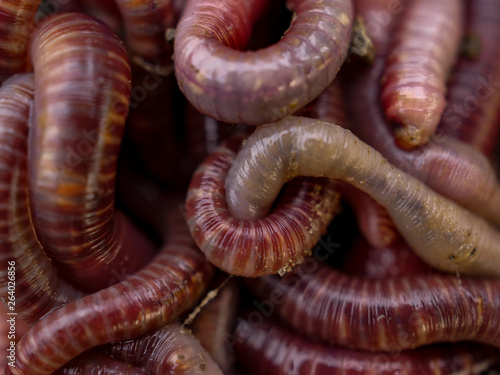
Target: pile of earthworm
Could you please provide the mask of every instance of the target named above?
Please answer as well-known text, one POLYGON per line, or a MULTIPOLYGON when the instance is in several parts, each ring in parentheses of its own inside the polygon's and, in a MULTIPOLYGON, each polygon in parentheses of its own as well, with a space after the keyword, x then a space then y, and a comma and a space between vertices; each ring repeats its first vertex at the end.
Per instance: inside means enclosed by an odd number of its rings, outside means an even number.
POLYGON ((0 227, 1 367, 5 374, 111 375, 208 374, 250 375, 281 374, 306 375, 337 374, 494 374, 500 366, 500 0, 42 0, 0 0, 0 227))

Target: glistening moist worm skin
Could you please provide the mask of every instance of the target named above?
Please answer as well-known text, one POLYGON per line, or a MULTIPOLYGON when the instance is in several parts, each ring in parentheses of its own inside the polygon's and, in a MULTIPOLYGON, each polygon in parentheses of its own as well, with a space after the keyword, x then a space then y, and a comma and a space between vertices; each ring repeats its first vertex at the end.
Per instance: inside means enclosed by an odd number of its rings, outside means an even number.
POLYGON ((462 57, 458 62, 451 77, 448 93, 448 105, 444 112, 439 129, 443 132, 466 142, 486 155, 491 157, 498 142, 498 135, 500 131, 500 125, 497 119, 497 114, 500 108, 500 48, 497 43, 500 38, 500 2, 493 0, 467 0, 469 18, 466 36, 478 43, 479 51, 478 55, 474 57, 462 57))
MULTIPOLYGON (((415 252, 429 264, 441 270, 480 276, 500 276, 500 232, 486 221, 431 190, 420 181, 391 165, 375 150, 361 141, 349 131, 335 125, 301 117, 290 117, 275 123, 259 127, 246 141, 227 175, 226 184, 227 205, 234 216, 243 219, 262 217, 269 209, 285 182, 297 176, 313 176, 340 179, 367 193, 387 209, 398 230, 415 252)), ((290 229, 282 228, 283 233, 290 229)))
POLYGON ((201 112, 224 122, 258 125, 282 118, 293 113, 318 96, 335 77, 346 56, 351 34, 353 13, 351 0, 292 0, 287 3, 296 14, 289 29, 277 44, 257 51, 237 51, 244 47, 250 35, 252 26, 264 5, 264 0, 241 1, 237 0, 190 0, 178 25, 174 51, 174 60, 177 78, 180 88, 192 104, 201 112))
POLYGON ((116 165, 129 103, 130 91, 130 69, 125 50, 120 40, 104 25, 85 15, 67 13, 50 18, 34 35, 31 47, 31 53, 35 74, 35 93, 33 124, 30 153, 30 197, 36 233, 45 249, 58 266, 64 276, 81 287, 94 291, 109 285, 113 270, 119 274, 127 274, 144 266, 152 258, 153 246, 123 215, 114 215, 114 202, 116 165))
POLYGON ((340 347, 329 347, 321 343, 310 341, 291 332, 281 325, 273 321, 266 321, 257 326, 252 321, 240 319, 235 331, 235 349, 239 362, 248 370, 255 374, 264 375, 358 375, 362 374, 395 375, 403 374, 408 375, 478 375, 498 362, 499 351, 489 347, 477 345, 440 346, 420 349, 406 352, 368 353, 340 347))
POLYGON ((251 280, 247 283, 254 294, 262 300, 261 305, 273 305, 275 311, 286 322, 298 331, 331 344, 372 351, 390 351, 412 349, 432 343, 470 341, 491 345, 500 348, 500 284, 498 280, 435 275, 415 275, 404 277, 381 279, 370 279, 343 274, 313 259, 309 259, 281 279, 275 275, 251 280))
POLYGON ((186 200, 186 218, 192 236, 200 248, 211 262, 228 273, 249 277, 254 277, 288 271, 291 267, 301 262, 324 232, 331 219, 338 202, 337 195, 327 179, 319 180, 304 179, 289 186, 269 216, 259 220, 240 220, 231 215, 227 206, 224 184, 227 173, 236 155, 236 149, 240 142, 237 138, 218 147, 200 166, 192 177, 186 200))
POLYGON ((151 375, 143 369, 135 366, 131 364, 120 361, 106 354, 95 351, 88 351, 79 356, 60 369, 54 372, 53 375, 151 375))
POLYGON ((30 323, 34 323, 54 308, 82 295, 60 278, 35 236, 30 218, 27 193, 28 186, 27 167, 28 122, 34 87, 32 74, 15 75, 6 81, 0 89, 0 194, 3 198, 0 203, 0 260, 5 266, 0 272, 0 293, 6 304, 16 312, 18 318, 30 323), (8 262, 15 262, 13 278, 8 276, 8 262), (14 299, 9 298, 9 290, 15 290, 14 299), (10 284, 14 288, 7 288, 10 284))
POLYGON ((152 263, 134 275, 119 283, 66 305, 52 312, 35 325, 19 342, 16 349, 16 368, 6 368, 6 375, 12 374, 39 375, 50 374, 75 357, 91 347, 107 343, 135 338, 164 326, 193 305, 203 291, 213 272, 213 268, 207 262, 192 242, 187 246, 186 239, 182 238, 165 246, 152 263))
POLYGON ((437 127, 445 106, 446 79, 455 61, 462 36, 464 12, 463 0, 416 0, 408 3, 399 20, 391 46, 388 51, 386 67, 382 79, 382 87, 381 98, 387 118, 401 126, 395 131, 398 142, 404 147, 413 147, 426 143, 437 127))
POLYGON ((203 348, 195 337, 185 330, 177 323, 173 323, 158 331, 137 339, 118 343, 111 344, 111 352, 115 357, 143 367, 149 374, 154 375, 172 374, 181 375, 222 375, 223 373, 211 357, 203 348))

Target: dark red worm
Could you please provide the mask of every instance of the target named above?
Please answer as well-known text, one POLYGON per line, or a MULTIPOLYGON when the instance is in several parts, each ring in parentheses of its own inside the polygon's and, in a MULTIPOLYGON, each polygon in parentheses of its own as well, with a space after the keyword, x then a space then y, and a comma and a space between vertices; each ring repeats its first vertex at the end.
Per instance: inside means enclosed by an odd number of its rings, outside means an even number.
MULTIPOLYGON (((192 242, 186 228, 173 233, 169 242, 149 265, 119 283, 59 308, 43 318, 19 342, 16 349, 16 368, 6 368, 6 375, 12 374, 39 375, 50 374, 73 358, 94 346, 116 341, 126 340, 140 336, 166 325, 194 304, 203 291, 213 272, 212 268, 192 242)), ((177 222, 182 224, 182 219, 178 217, 177 222)))
POLYGON ((178 323, 173 323, 160 330, 140 338, 123 342, 112 344, 110 351, 114 357, 118 358, 142 367, 152 375, 174 374, 179 375, 195 375, 199 374, 212 375, 223 375, 222 371, 210 356, 203 348, 195 337, 193 337, 189 331, 184 329, 178 323))
POLYGON ((33 98, 34 86, 32 73, 15 76, 6 81, 0 89, 0 146, 0 194, 3 198, 0 202, 0 261, 4 266, 0 271, 1 296, 10 312, 15 312, 18 319, 22 319, 29 323, 34 323, 53 309, 83 295, 60 278, 36 237, 30 220, 29 203, 27 192, 28 187, 27 166, 28 121, 33 98))
POLYGON ((363 235, 371 245, 376 248, 382 248, 390 246, 394 242, 398 236, 397 230, 387 210, 367 194, 347 184, 339 183, 339 189, 343 197, 354 212, 357 220, 358 226, 363 235))
POLYGON ((342 265, 342 271, 347 273, 366 277, 367 278, 380 278, 378 279, 400 277, 415 274, 427 274, 431 272, 432 268, 420 259, 398 234, 390 245, 381 247, 375 247, 367 242, 364 238, 358 237, 349 251, 342 265))
POLYGON ((500 38, 500 2, 492 0, 467 1, 467 13, 469 17, 465 36, 478 44, 479 50, 476 57, 460 57, 453 72, 448 89, 448 103, 438 130, 464 141, 482 152, 489 157, 491 157, 497 144, 500 126, 497 120, 497 114, 500 109, 500 48, 497 43, 500 38))
POLYGON ((182 91, 193 105, 202 113, 225 122, 258 125, 282 118, 295 112, 320 94, 334 78, 346 56, 351 35, 353 14, 351 0, 327 0, 319 2, 312 0, 292 0, 287 3, 296 14, 290 27, 278 44, 256 51, 242 52, 250 37, 253 25, 265 7, 266 0, 254 0, 242 2, 237 0, 190 0, 178 25, 174 48, 175 56, 174 60, 177 80, 182 91))
POLYGON ((315 244, 318 237, 324 233, 337 206, 338 198, 328 180, 303 179, 290 184, 269 216, 261 220, 241 220, 234 217, 228 210, 224 186, 227 173, 236 155, 236 149, 240 142, 237 138, 218 147, 200 166, 192 177, 186 200, 186 217, 191 234, 200 248, 211 262, 223 270, 232 274, 253 277, 287 271, 293 266, 301 262, 315 244))
POLYGON ((62 275, 86 290, 97 290, 109 285, 112 272, 126 274, 142 268, 151 258, 154 250, 152 244, 122 215, 114 215, 114 202, 116 166, 130 95, 130 69, 124 47, 118 38, 104 25, 83 14, 66 13, 52 17, 42 25, 33 37, 31 52, 35 73, 35 100, 30 152, 30 197, 36 233, 47 252, 57 265, 62 275))
POLYGON ((96 351, 88 351, 74 359, 60 369, 54 372, 53 375, 151 375, 143 369, 116 359, 107 354, 96 351))
POLYGON ((458 55, 464 22, 464 11, 463 0, 446 0, 442 1, 426 0, 416 0, 408 3, 400 18, 387 55, 386 65, 382 79, 381 98, 387 118, 400 126, 395 132, 398 143, 407 149, 427 143, 439 124, 445 105, 446 80, 458 55))
POLYGON ((230 374, 234 364, 234 356, 228 345, 234 326, 235 321, 240 304, 240 283, 233 278, 227 283, 207 305, 203 307, 190 326, 195 337, 199 340, 201 345, 211 356, 225 374, 230 374))
POLYGON ((395 375, 403 374, 408 375, 459 375, 478 375, 489 369, 498 362, 500 355, 496 349, 480 345, 469 345, 439 346, 399 352, 370 353, 339 347, 329 347, 323 344, 311 341, 289 331, 290 330, 275 322, 265 321, 257 323, 251 320, 239 319, 235 332, 234 345, 239 362, 249 373, 263 375, 358 375, 362 374, 395 375))
POLYGON ((332 344, 372 351, 387 351, 411 349, 432 343, 470 341, 487 344, 500 348, 500 281, 494 280, 435 275, 421 275, 384 279, 370 279, 343 274, 310 258, 303 266, 298 267, 282 279, 272 276, 252 280, 248 283, 252 291, 262 300, 261 305, 269 305, 288 323, 298 331, 332 344))

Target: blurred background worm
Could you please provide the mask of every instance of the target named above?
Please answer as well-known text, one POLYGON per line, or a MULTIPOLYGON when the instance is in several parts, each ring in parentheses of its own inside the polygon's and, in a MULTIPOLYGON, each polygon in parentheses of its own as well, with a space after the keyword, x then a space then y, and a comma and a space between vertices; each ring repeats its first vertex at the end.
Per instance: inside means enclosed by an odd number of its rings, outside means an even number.
POLYGON ((152 257, 155 247, 125 216, 114 209, 116 167, 130 95, 130 68, 123 44, 106 26, 83 14, 67 13, 50 17, 37 31, 33 38, 31 51, 35 74, 35 97, 29 163, 32 217, 37 236, 63 276, 84 290, 95 291, 112 284, 113 270, 122 274, 128 274, 142 268, 152 257))
POLYGON ((243 123, 253 125, 259 125, 282 118, 293 113, 315 98, 332 82, 346 57, 352 31, 353 9, 351 0, 328 0, 319 2, 311 0, 294 0, 287 2, 294 14, 290 27, 278 43, 256 51, 243 51, 250 37, 253 25, 267 5, 264 0, 245 1, 227 0, 216 2, 205 0, 189 0, 177 28, 174 50, 175 71, 179 86, 189 100, 200 112, 218 120, 234 124, 243 123))

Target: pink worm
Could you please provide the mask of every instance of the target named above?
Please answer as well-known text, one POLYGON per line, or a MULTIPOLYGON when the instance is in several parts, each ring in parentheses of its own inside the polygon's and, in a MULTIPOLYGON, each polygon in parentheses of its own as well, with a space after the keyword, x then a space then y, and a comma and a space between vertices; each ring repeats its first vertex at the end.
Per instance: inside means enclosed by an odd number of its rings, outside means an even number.
POLYGON ((6 81, 0 89, 0 169, 1 193, 0 210, 0 234, 2 238, 0 242, 0 262, 5 265, 0 271, 1 295, 10 312, 16 312, 17 318, 33 324, 53 309, 83 295, 60 278, 36 237, 30 220, 29 201, 27 194, 28 185, 27 166, 28 120, 33 98, 34 87, 32 74, 15 75, 6 81), (9 273, 7 264, 11 265, 9 273))
POLYGON ((319 2, 312 0, 290 0, 289 5, 296 14, 288 30, 278 43, 258 51, 239 52, 248 43, 252 26, 260 15, 266 0, 251 0, 243 2, 235 0, 190 0, 178 25, 174 51, 175 70, 179 86, 191 103, 202 113, 224 122, 257 125, 281 118, 293 113, 318 96, 334 78, 346 56, 352 28, 352 5, 350 0, 327 0, 319 2))
POLYGON ((489 347, 475 345, 443 346, 432 347, 394 353, 370 353, 338 347, 329 347, 323 344, 305 339, 291 332, 282 325, 266 321, 258 325, 251 321, 242 319, 238 321, 234 338, 236 352, 239 362, 252 373, 262 375, 284 375, 288 374, 303 375, 357 375, 362 374, 395 375, 401 374, 410 375, 448 375, 457 374, 479 375, 498 362, 499 352, 489 347))
POLYGON ((500 2, 493 0, 476 0, 467 2, 469 16, 466 35, 479 43, 480 50, 477 56, 460 58, 453 72, 448 90, 448 103, 438 130, 464 141, 491 158, 498 143, 500 125, 496 118, 500 108, 500 48, 497 43, 500 38, 500 2))
POLYGON ((198 341, 189 331, 184 329, 178 323, 172 323, 158 331, 137 339, 112 344, 110 352, 115 357, 142 367, 152 375, 174 374, 179 375, 223 375, 222 371, 198 341))
POLYGON ((408 3, 403 12, 387 55, 387 60, 382 81, 381 97, 387 118, 401 126, 396 131, 397 142, 403 147, 410 148, 427 143, 439 124, 445 105, 446 80, 457 56, 462 35, 464 13, 463 0, 415 0, 408 3))
POLYGON ((331 344, 372 351, 389 351, 411 349, 432 343, 470 341, 487 344, 500 348, 500 282, 494 280, 435 275, 416 275, 385 279, 368 279, 344 274, 314 260, 310 259, 282 279, 272 276, 255 279, 248 283, 253 293, 262 300, 261 305, 270 306, 286 322, 298 331, 331 344))
POLYGON ((54 372, 53 375, 151 375, 143 369, 127 363, 118 360, 106 354, 95 351, 88 351, 74 359, 60 369, 54 372))
POLYGON ((111 281, 112 271, 126 274, 142 268, 152 257, 154 248, 147 238, 121 215, 113 215, 116 166, 130 95, 130 69, 126 53, 121 42, 107 27, 85 15, 67 13, 52 17, 42 25, 33 38, 31 50, 35 73, 35 99, 30 154, 30 197, 36 233, 44 247, 66 278, 82 288, 93 291, 108 286, 111 281))
POLYGON ((191 234, 200 248, 211 262, 226 272, 247 277, 254 277, 281 272, 285 272, 298 263, 309 253, 319 237, 324 233, 336 207, 337 199, 335 192, 327 180, 302 180, 291 184, 269 216, 261 220, 241 220, 234 217, 228 210, 224 187, 225 177, 235 157, 239 140, 234 139, 218 147, 205 161, 193 175, 186 199, 186 215, 191 234))

